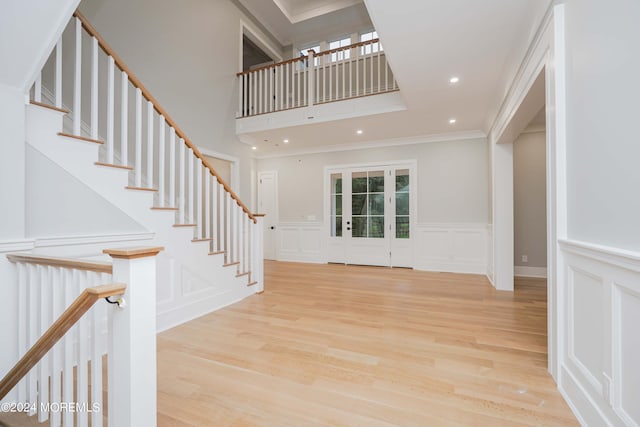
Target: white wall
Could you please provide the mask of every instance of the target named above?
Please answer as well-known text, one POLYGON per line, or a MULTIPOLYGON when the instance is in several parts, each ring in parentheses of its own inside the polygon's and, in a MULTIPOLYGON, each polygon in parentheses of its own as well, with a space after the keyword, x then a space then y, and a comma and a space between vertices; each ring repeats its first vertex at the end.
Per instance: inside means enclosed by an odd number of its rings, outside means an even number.
POLYGON ((594 0, 571 0, 566 4, 567 28, 567 119, 568 197, 568 220, 570 237, 640 252, 640 198, 638 194, 640 186, 640 148, 637 125, 640 112, 638 105, 640 97, 640 56, 638 52, 640 4, 637 0, 613 0, 605 2, 594 0))
POLYGON ((121 210, 39 152, 27 145, 26 160, 28 172, 26 182, 26 236, 33 238, 60 236, 94 235, 145 232, 146 228, 128 216, 121 210))
POLYGON ((515 267, 546 268, 547 263, 546 236, 547 227, 546 222, 546 135, 544 131, 521 134, 514 143, 513 155, 514 177, 514 263, 515 267), (522 261, 522 255, 527 255, 528 262, 522 261))
POLYGON ((486 154, 486 138, 468 140, 435 142, 379 148, 301 155, 257 160, 259 171, 278 170, 279 213, 281 222, 294 222, 305 221, 310 214, 322 222, 323 216, 323 189, 324 167, 364 163, 417 159, 418 223, 478 223, 487 224, 488 216, 488 160, 486 154))
POLYGON ((640 341, 637 329, 640 316, 640 227, 640 199, 638 193, 640 186, 640 145, 637 138, 638 104, 640 97, 640 56, 638 52, 640 4, 637 0, 567 0, 566 5, 566 105, 568 238, 560 244, 562 271, 567 282, 561 302, 564 320, 561 331, 562 344, 560 385, 584 425, 640 425, 638 398, 640 394, 640 372, 637 361, 640 354, 640 341))
POLYGON ((241 44, 241 20, 248 21, 229 0, 208 1, 188 0, 179 2, 146 0, 83 0, 80 8, 87 18, 197 146, 238 157, 240 161, 240 175, 239 195, 248 204, 251 192, 251 174, 250 147, 240 143, 235 133, 235 116, 237 108, 237 86, 235 73, 239 71, 241 44))

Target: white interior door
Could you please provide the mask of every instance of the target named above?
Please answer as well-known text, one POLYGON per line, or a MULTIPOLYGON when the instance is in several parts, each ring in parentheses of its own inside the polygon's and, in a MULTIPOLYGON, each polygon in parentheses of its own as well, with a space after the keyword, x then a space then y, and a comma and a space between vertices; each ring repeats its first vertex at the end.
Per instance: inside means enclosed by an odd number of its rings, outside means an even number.
POLYGON ((276 229, 278 221, 277 197, 277 172, 272 171, 268 172, 260 172, 258 175, 258 205, 260 213, 265 213, 264 224, 264 258, 273 260, 277 259, 276 243, 277 241, 276 235, 277 231, 276 229))
POLYGON ((398 166, 380 166, 329 170, 328 176, 329 184, 329 245, 329 262, 366 265, 412 267, 413 251, 411 235, 414 207, 411 164, 398 166))

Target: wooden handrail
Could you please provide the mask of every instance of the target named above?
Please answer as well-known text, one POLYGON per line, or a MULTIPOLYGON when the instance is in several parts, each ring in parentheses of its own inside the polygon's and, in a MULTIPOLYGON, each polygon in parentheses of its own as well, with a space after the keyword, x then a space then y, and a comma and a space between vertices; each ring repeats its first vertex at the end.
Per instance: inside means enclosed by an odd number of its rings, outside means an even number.
POLYGON ((62 258, 38 255, 19 253, 11 253, 7 255, 7 259, 11 262, 19 262, 57 267, 91 271, 102 273, 112 273, 112 264, 108 262, 92 261, 85 261, 76 259, 62 258))
POLYGON ((122 71, 126 72, 130 81, 136 88, 140 89, 145 99, 153 104, 154 108, 160 115, 164 116, 165 120, 171 127, 175 129, 177 135, 184 140, 186 145, 193 150, 195 156, 202 160, 203 164, 209 171, 222 184, 224 188, 251 219, 256 222, 250 211, 225 181, 219 175, 198 149, 169 115, 167 112, 151 94, 149 91, 135 75, 125 64, 124 62, 97 31, 88 21, 80 11, 76 10, 74 13, 74 17, 78 18, 86 31, 97 40, 99 45, 105 53, 113 58, 115 63, 122 71))
POLYGON ((126 285, 122 284, 108 284, 85 289, 51 326, 25 354, 18 362, 0 382, 0 401, 4 398, 18 383, 64 335, 99 299, 122 294, 126 291, 126 285))
MULTIPOLYGON (((272 64, 267 65, 253 69, 237 73, 236 76, 240 76, 249 74, 275 67, 288 64, 288 63, 304 61, 309 58, 309 55, 304 55, 296 58, 292 58, 287 60, 272 64)), ((359 42, 346 46, 323 51, 318 53, 314 53, 314 56, 317 57, 337 52, 351 49, 370 44, 378 43, 380 39, 376 38, 368 41, 359 42)))

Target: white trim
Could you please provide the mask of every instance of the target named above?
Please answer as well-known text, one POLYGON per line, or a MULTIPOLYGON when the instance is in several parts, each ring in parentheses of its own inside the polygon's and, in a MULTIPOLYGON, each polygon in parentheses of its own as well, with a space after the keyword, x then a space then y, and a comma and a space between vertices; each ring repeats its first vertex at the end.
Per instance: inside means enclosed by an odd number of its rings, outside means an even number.
POLYGON ((13 240, 11 241, 4 241, 0 242, 0 253, 4 253, 18 251, 23 251, 32 250, 35 245, 35 240, 13 240))
POLYGON ((517 277, 540 278, 547 278, 547 267, 540 267, 518 266, 514 266, 514 275, 517 277))
POLYGON ((358 142, 342 144, 327 145, 289 150, 285 153, 273 154, 269 154, 262 156, 252 156, 257 159, 266 159, 287 157, 300 155, 347 151, 360 150, 375 148, 379 148, 423 144, 441 142, 469 140, 486 138, 487 134, 479 130, 474 131, 452 132, 450 133, 397 138, 381 140, 374 140, 366 142, 358 142))
POLYGON ((35 248, 45 247, 68 246, 109 243, 131 241, 151 240, 155 238, 155 232, 143 232, 141 233, 131 233, 115 234, 95 235, 73 236, 39 238, 35 240, 35 248))
POLYGON ((274 62, 282 62, 282 56, 279 52, 280 50, 267 40, 264 33, 254 26, 241 19, 240 22, 239 57, 238 72, 243 72, 243 37, 245 34, 261 49, 270 55, 274 62))
POLYGON ((621 268, 640 273, 640 252, 636 252, 607 246, 601 245, 575 240, 560 239, 558 241, 559 246, 562 250, 588 258, 595 261, 602 262, 621 268))

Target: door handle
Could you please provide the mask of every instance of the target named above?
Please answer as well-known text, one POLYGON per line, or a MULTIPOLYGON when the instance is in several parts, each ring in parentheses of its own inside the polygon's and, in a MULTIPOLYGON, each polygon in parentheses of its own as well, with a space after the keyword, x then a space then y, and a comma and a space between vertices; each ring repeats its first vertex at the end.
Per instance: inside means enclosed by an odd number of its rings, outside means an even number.
POLYGON ((352 229, 349 227, 346 228, 348 231, 352 229))
POLYGON ((271 226, 270 229, 273 230, 275 229, 275 226, 271 226))

